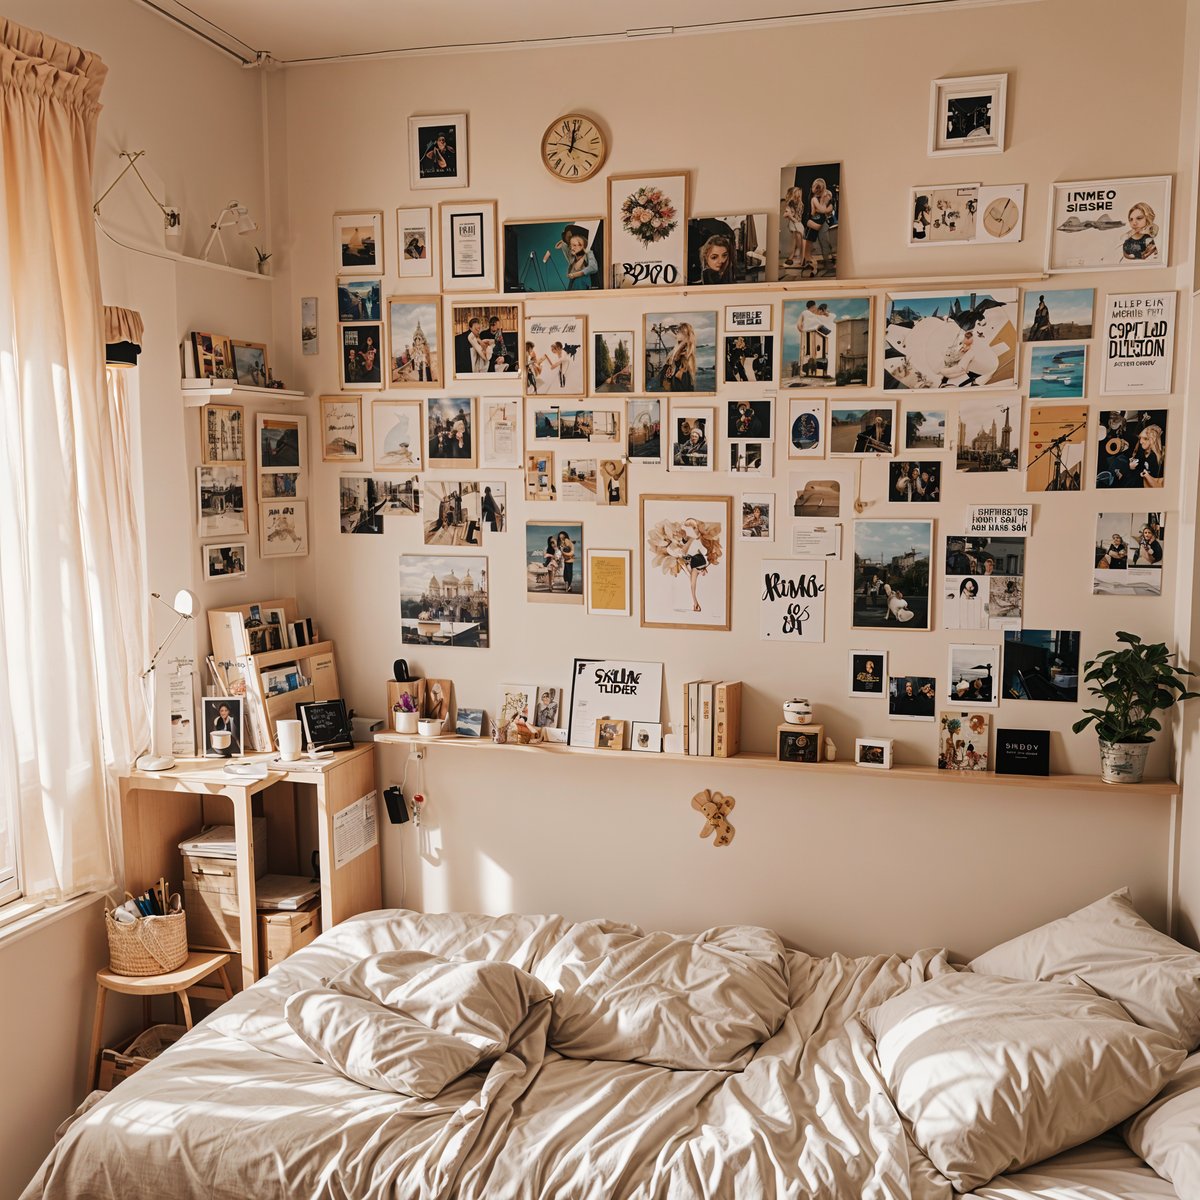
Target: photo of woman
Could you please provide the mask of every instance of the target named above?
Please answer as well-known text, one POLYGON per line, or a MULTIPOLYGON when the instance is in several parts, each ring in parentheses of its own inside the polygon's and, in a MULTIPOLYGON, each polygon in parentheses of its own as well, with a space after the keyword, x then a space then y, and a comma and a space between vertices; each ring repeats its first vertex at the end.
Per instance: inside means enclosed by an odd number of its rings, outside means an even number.
POLYGON ((644 375, 646 390, 650 392, 680 392, 713 394, 716 390, 716 312, 675 312, 671 313, 646 313, 644 320, 645 370, 644 375))
POLYGON ((730 577, 728 561, 733 502, 731 497, 691 496, 642 496, 642 626, 729 629, 730 620, 730 577))
POLYGON ((672 416, 674 431, 670 469, 681 471, 710 471, 714 469, 709 433, 713 419, 713 411, 709 409, 689 409, 673 409, 672 416))
POLYGON ((586 321, 582 316, 555 316, 551 317, 525 317, 525 390, 527 395, 570 396, 584 396, 586 387, 586 321))
POLYGON ((781 174, 778 278, 781 282, 807 278, 836 276, 841 199, 840 192, 840 164, 823 164, 814 166, 784 167, 781 174))
POLYGON ((1165 481, 1165 466, 1167 415, 1166 409, 1135 412, 1101 411, 1098 442, 1096 488, 1163 488, 1165 481))

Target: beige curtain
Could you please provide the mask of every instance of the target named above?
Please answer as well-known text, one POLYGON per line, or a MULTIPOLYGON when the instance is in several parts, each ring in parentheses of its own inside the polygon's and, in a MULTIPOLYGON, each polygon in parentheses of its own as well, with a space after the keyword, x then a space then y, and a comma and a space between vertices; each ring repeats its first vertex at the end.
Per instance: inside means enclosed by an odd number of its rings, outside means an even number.
POLYGON ((115 873, 116 783, 145 727, 139 708, 137 674, 145 648, 144 607, 138 533, 131 498, 126 414, 119 388, 111 396, 106 383, 102 308, 92 211, 92 171, 99 96, 107 70, 97 56, 0 18, 0 757, 0 787, 17 796, 25 894, 52 901, 112 885, 115 873))

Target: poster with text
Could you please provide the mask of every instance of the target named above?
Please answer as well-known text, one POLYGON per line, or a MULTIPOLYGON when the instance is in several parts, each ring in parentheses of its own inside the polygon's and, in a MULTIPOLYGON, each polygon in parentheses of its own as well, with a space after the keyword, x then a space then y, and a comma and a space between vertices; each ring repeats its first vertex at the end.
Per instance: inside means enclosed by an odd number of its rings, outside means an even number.
POLYGON ((761 565, 760 610, 760 640, 819 643, 825 640, 825 589, 826 563, 820 560, 764 560, 761 565))
POLYGON ((1106 297, 1103 330, 1101 395, 1164 395, 1171 391, 1176 292, 1110 295, 1106 297))

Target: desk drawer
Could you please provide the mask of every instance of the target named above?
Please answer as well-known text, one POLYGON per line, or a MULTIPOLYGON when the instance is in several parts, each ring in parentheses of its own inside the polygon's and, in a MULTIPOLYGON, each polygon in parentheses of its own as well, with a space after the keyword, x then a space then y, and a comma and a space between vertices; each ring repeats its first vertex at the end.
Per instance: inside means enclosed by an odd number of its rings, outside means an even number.
POLYGON ((260 911, 258 915, 261 969, 262 975, 280 962, 314 940, 321 931, 319 900, 314 900, 309 908, 293 911, 260 911))
POLYGON ((184 907, 187 915, 188 947, 199 949, 241 951, 241 935, 237 892, 201 888, 184 881, 184 907))

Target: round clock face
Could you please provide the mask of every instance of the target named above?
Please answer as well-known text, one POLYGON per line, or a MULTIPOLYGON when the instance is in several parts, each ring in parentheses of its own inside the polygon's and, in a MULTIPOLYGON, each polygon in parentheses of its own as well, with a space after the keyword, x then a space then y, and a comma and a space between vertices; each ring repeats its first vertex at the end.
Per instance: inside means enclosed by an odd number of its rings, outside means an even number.
POLYGON ((985 211, 983 220, 985 228, 992 237, 1003 237, 1012 232, 1016 225, 1019 217, 1019 209, 1016 203, 1010 198, 1000 198, 993 201, 985 211))
POLYGON ((552 122, 543 135, 541 145, 542 162, 555 177, 567 182, 580 182, 595 175, 603 164, 607 154, 607 145, 603 134, 594 121, 578 114, 567 114, 552 122))

